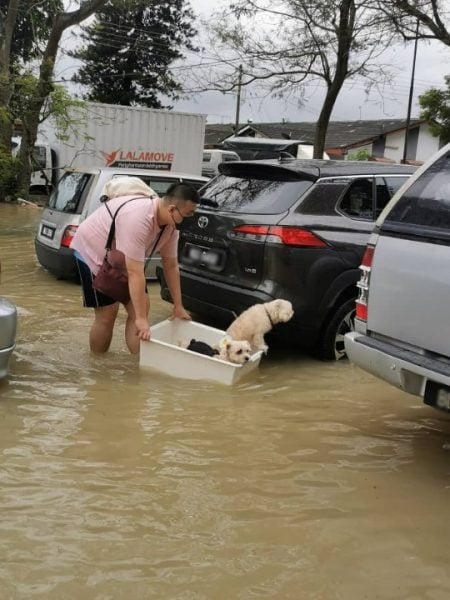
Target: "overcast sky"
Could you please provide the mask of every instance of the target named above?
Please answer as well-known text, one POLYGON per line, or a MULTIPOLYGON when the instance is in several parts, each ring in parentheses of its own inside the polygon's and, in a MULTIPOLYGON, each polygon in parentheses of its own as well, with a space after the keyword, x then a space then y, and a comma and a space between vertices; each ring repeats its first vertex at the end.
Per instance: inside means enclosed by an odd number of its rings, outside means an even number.
MULTIPOLYGON (((376 92, 366 95, 363 81, 345 84, 339 96, 332 115, 332 120, 406 118, 413 60, 414 42, 409 42, 406 46, 400 45, 392 50, 390 56, 384 55, 383 62, 389 62, 395 72, 392 88, 386 88, 382 96, 376 92)), ((310 87, 303 104, 300 108, 294 98, 287 100, 270 98, 267 92, 253 84, 243 89, 240 110, 240 122, 276 122, 285 119, 292 122, 299 121, 316 121, 323 101, 323 89, 310 87)), ((418 45, 414 84, 414 93, 412 107, 412 117, 419 117, 418 97, 431 87, 444 88, 444 76, 450 74, 450 48, 442 43, 419 41, 418 45)), ((205 92, 175 103, 169 100, 174 106, 175 110, 207 114, 207 123, 234 123, 236 114, 236 93, 205 92)), ((201 18, 205 19, 222 4, 230 0, 190 0, 191 5, 198 18, 196 26, 199 31, 202 27, 201 18)), ((57 75, 65 76, 68 80, 75 71, 77 62, 60 54, 59 66, 57 75)), ((199 57, 190 53, 188 59, 198 64, 199 57)), ((66 43, 71 46, 72 42, 69 36, 66 43)))
MULTIPOLYGON (((367 97, 362 83, 346 84, 340 94, 332 115, 333 120, 377 119, 388 118, 406 118, 413 60, 414 42, 410 42, 406 45, 394 49, 389 59, 393 67, 399 69, 393 80, 393 88, 385 90, 383 97, 374 92, 367 97)), ((290 121, 316 121, 322 103, 323 93, 318 89, 311 88, 303 105, 299 108, 294 100, 272 99, 260 89, 252 89, 250 85, 245 91, 240 110, 240 122, 251 120, 255 122, 279 121, 284 118, 290 121)), ((419 41, 418 45, 415 71, 412 116, 417 118, 419 111, 417 97, 431 87, 444 87, 444 75, 450 74, 450 48, 442 43, 419 41)), ((174 109, 184 111, 204 113, 208 115, 207 123, 225 123, 234 122, 236 111, 236 95, 207 92, 175 103, 174 109)), ((191 0, 191 6, 199 17, 205 17, 220 4, 213 0, 191 0)))

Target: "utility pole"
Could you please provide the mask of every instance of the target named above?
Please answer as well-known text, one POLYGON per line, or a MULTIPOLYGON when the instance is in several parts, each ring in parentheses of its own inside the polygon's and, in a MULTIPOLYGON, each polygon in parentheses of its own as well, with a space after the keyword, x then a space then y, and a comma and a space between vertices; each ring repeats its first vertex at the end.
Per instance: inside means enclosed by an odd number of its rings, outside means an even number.
POLYGON ((414 83, 415 70, 417 50, 418 41, 419 23, 419 19, 417 19, 416 29, 416 33, 414 45, 414 49, 412 70, 410 86, 408 106, 406 125, 405 134, 403 156, 402 163, 405 164, 407 157, 407 149, 411 116, 411 111, 413 95, 414 83))
POLYGON ((239 127, 240 111, 241 88, 242 84, 242 81, 243 69, 241 64, 239 67, 238 85, 237 90, 236 108, 235 127, 235 135, 236 135, 239 127))

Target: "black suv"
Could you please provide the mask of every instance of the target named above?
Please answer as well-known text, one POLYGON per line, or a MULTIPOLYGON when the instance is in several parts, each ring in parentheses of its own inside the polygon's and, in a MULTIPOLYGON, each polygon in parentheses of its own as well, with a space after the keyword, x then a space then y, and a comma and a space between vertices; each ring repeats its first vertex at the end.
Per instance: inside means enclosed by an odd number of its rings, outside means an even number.
MULTIPOLYGON (((292 302, 296 314, 289 323, 277 326, 275 333, 285 340, 301 346, 325 360, 334 360, 345 356, 344 336, 352 327, 361 259, 375 220, 394 193, 414 171, 416 167, 368 162, 282 159, 275 160, 222 163, 219 168, 222 173, 201 189, 202 202, 194 218, 184 221, 181 230, 179 252, 183 301, 186 308, 200 315, 216 318, 227 324, 252 304, 283 298, 292 302)), ((158 270, 162 299, 170 301, 170 296, 162 271, 158 270)))

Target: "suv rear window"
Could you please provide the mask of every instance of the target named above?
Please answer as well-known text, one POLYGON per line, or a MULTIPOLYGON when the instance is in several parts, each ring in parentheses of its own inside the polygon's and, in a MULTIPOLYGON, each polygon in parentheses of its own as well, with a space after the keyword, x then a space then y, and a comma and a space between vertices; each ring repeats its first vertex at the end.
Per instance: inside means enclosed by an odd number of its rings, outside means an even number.
POLYGON ((450 230, 450 153, 443 156, 427 169, 411 187, 405 192, 386 217, 384 224, 393 224, 397 223, 441 230, 450 230))
POLYGON ((311 187, 312 182, 303 180, 291 181, 271 180, 251 178, 240 178, 221 175, 216 178, 203 189, 201 195, 206 204, 225 212, 264 214, 278 214, 287 210, 311 187))
POLYGON ((84 192, 88 183, 93 175, 86 173, 75 172, 69 173, 64 174, 49 199, 48 207, 65 213, 80 213, 83 205, 80 201, 84 196, 84 192))

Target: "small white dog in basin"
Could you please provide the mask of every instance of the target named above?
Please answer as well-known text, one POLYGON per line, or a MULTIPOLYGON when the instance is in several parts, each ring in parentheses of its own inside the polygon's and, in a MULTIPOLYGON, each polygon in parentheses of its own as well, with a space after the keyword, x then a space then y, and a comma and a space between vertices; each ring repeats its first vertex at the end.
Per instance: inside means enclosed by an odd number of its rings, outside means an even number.
POLYGON ((212 346, 203 341, 192 339, 189 341, 185 340, 177 342, 179 346, 185 349, 236 364, 242 365, 249 361, 252 355, 250 344, 246 341, 238 341, 227 338, 223 338, 218 344, 212 346))
POLYGON ((265 303, 253 305, 238 316, 231 324, 227 330, 227 334, 234 340, 247 340, 250 344, 253 351, 263 351, 266 353, 268 349, 263 336, 270 331, 276 324, 289 321, 292 317, 294 313, 291 302, 283 299, 278 299, 273 301, 265 303))

